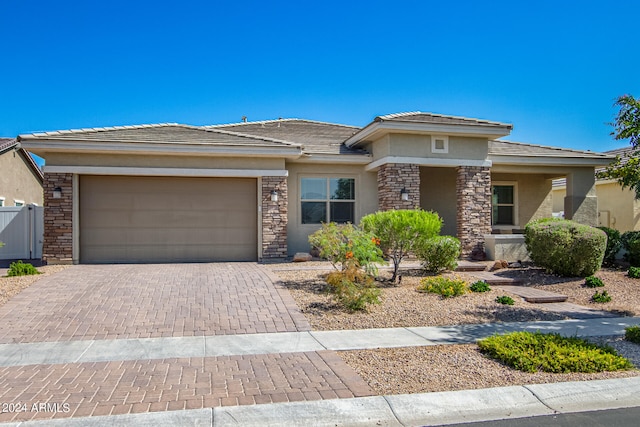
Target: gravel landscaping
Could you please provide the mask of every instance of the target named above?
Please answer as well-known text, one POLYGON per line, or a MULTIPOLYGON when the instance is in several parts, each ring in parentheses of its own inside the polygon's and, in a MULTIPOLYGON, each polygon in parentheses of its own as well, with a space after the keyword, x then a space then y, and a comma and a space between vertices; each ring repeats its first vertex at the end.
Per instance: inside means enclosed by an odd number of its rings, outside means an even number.
MULTIPOLYGON (((316 262, 300 264, 279 264, 273 268, 315 330, 328 330, 450 325, 515 321, 560 320, 568 318, 563 314, 546 310, 544 304, 531 304, 512 294, 515 303, 512 307, 495 303, 496 296, 510 294, 494 287, 488 293, 469 293, 455 298, 443 299, 434 294, 417 293, 416 288, 424 274, 421 270, 405 270, 400 285, 379 282, 382 290, 381 304, 370 306, 368 312, 351 313, 338 306, 326 292, 324 277, 331 267, 328 263, 316 262)), ((514 370, 488 358, 480 353, 477 346, 470 344, 349 351, 340 352, 341 357, 363 377, 375 391, 381 394, 395 394, 472 389, 514 385, 616 378, 640 375, 638 370, 589 374, 575 374, 525 373, 514 370)), ((520 279, 523 285, 568 295, 570 302, 599 310, 609 310, 621 314, 636 315, 640 309, 640 280, 628 278, 625 271, 603 270, 595 274, 605 282, 605 288, 613 298, 611 303, 595 304, 588 301, 596 289, 583 287, 584 278, 564 278, 548 274, 539 268, 525 267, 497 271, 498 275, 520 279)), ((593 341, 613 346, 620 354, 630 359, 636 366, 640 366, 640 346, 625 341, 619 337, 601 337, 593 341)), ((470 283, 476 280, 467 273, 455 273, 470 283)), ((390 278, 390 272, 382 271, 380 276, 390 278)))
POLYGON ((38 275, 6 277, 6 269, 3 270, 3 273, 0 277, 0 306, 4 305, 9 299, 28 287, 41 278, 63 270, 69 266, 64 265, 52 265, 48 266, 37 267, 37 270, 42 273, 38 275))

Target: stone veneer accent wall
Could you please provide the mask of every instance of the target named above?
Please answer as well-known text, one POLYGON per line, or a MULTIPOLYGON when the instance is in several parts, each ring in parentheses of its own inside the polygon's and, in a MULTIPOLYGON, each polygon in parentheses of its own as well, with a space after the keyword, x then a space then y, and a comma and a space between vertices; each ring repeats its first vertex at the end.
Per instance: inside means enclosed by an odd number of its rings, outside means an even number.
POLYGON ((286 177, 263 177, 261 197, 262 205, 262 259, 287 258, 287 253, 288 192, 286 177), (278 202, 271 202, 271 191, 275 189, 278 193, 278 202))
POLYGON ((485 234, 491 234, 491 212, 492 208, 491 197, 491 176, 489 167, 461 166, 457 168, 456 192, 457 196, 457 231, 461 244, 461 258, 469 258, 475 248, 482 248, 485 234))
POLYGON ((383 211, 394 209, 413 209, 420 206, 420 169, 418 165, 412 164, 384 164, 378 170, 377 178, 378 186, 378 208, 383 211), (404 188, 409 195, 409 200, 405 201, 401 199, 401 190, 404 188))
POLYGON ((72 230, 73 175, 68 173, 44 173, 44 227, 43 260, 50 264, 63 264, 72 263, 72 255, 73 235, 72 230), (56 187, 60 187, 62 191, 62 197, 57 199, 53 197, 53 192, 56 187))

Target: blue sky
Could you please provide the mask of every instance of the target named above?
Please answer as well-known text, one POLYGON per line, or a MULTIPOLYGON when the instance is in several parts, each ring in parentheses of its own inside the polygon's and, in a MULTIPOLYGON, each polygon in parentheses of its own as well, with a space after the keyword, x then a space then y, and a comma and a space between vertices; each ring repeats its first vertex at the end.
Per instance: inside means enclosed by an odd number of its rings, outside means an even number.
POLYGON ((374 1, 231 1, 64 1, 0 0, 0 39, 3 64, 0 68, 0 135, 9 137, 34 131, 165 122, 176 122, 197 125, 236 122, 244 115, 253 120, 295 117, 364 126, 377 115, 416 110, 504 121, 515 124, 510 140, 598 151, 626 145, 610 137, 614 98, 627 92, 640 97, 640 60, 637 37, 638 1, 374 1))

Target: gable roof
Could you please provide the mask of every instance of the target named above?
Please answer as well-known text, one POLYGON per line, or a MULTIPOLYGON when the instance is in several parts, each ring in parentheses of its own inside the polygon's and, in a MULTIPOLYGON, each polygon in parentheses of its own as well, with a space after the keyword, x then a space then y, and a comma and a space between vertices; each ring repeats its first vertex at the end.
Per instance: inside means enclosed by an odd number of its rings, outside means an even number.
MULTIPOLYGON (((627 146, 629 147, 624 147, 606 151, 601 154, 606 155, 612 160, 617 156, 620 156, 622 165, 626 164, 630 155, 632 154, 634 150, 631 146, 627 146)), ((566 186, 566 178, 560 178, 552 181, 552 184, 554 188, 566 186)), ((605 167, 595 168, 595 173, 597 173, 605 170, 605 167)), ((605 181, 610 179, 608 178, 600 178, 596 177, 596 181, 605 181)))
POLYGON ((541 157, 590 158, 611 160, 614 156, 608 154, 589 151, 571 149, 551 146, 547 146, 527 143, 499 140, 489 140, 489 155, 504 156, 532 156, 541 157))
POLYGON ((416 111, 412 112, 397 113, 375 117, 373 121, 345 140, 345 146, 354 147, 363 142, 373 140, 392 132, 406 132, 428 134, 444 134, 498 138, 509 134, 514 126, 510 124, 474 118, 470 118, 425 112, 416 111))
POLYGON ((29 166, 40 181, 43 182, 44 176, 42 171, 33 158, 29 152, 20 147, 17 139, 9 138, 0 138, 0 154, 2 154, 8 150, 18 148, 18 152, 21 154, 28 166, 29 166))
POLYGON ((236 123, 205 126, 206 129, 228 130, 247 135, 275 138, 303 145, 305 153, 316 154, 363 154, 363 151, 346 147, 343 142, 357 132, 360 128, 353 126, 294 118, 236 123))

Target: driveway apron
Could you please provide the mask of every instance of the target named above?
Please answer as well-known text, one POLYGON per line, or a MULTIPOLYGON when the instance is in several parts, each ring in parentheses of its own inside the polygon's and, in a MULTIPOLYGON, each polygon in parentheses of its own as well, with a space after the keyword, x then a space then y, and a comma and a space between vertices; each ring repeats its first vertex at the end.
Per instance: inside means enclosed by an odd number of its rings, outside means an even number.
MULTIPOLYGON (((288 292, 266 268, 255 263, 216 263, 210 264, 77 265, 38 281, 0 307, 0 351, 9 351, 19 343, 45 343, 95 340, 96 345, 127 339, 251 334, 307 331, 311 328, 288 292)), ((372 391, 361 378, 332 351, 316 351, 212 357, 155 358, 84 363, 21 364, 0 367, 0 403, 6 403, 11 411, 0 412, 0 422, 150 412, 267 403, 370 396, 372 391)))

